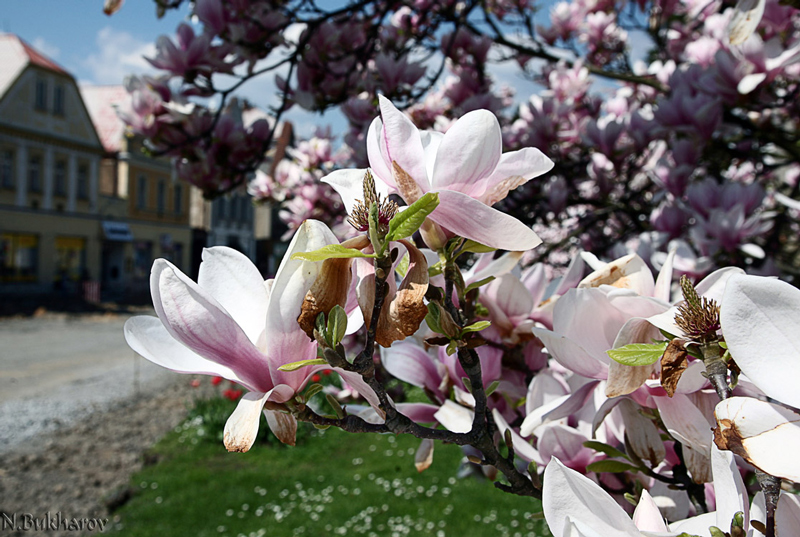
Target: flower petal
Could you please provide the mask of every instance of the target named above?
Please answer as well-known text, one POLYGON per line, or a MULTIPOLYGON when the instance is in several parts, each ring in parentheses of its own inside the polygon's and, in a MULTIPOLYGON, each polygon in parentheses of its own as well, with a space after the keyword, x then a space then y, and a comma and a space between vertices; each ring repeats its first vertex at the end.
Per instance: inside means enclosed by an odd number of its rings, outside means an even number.
POLYGON ((606 379, 608 374, 608 364, 597 359, 572 340, 545 329, 533 328, 533 334, 542 341, 549 352, 559 364, 572 371, 587 378, 606 379))
POLYGON ((768 396, 800 409, 800 391, 797 387, 797 380, 800 376, 800 331, 798 327, 800 320, 800 290, 789 284, 776 279, 753 276, 737 275, 730 278, 721 305, 720 320, 728 347, 733 358, 744 374, 768 396))
POLYGON ((768 474, 800 482, 800 459, 796 455, 797 447, 800 443, 800 416, 780 406, 747 397, 733 397, 719 403, 714 411, 718 426, 714 433, 714 441, 719 448, 732 451, 768 474))
POLYGON ((754 32, 761 20, 765 9, 766 0, 739 0, 735 6, 733 15, 728 25, 729 40, 732 45, 738 45, 744 43, 754 32))
POLYGON ((597 484, 579 473, 566 467, 557 458, 553 458, 545 469, 542 496, 542 503, 545 518, 552 534, 556 536, 562 536, 569 517, 573 520, 582 522, 585 526, 591 528, 598 534, 607 537, 640 537, 640 533, 625 511, 597 484))
MULTIPOLYGON (((385 97, 379 96, 382 124, 383 122, 382 139, 378 141, 383 159, 388 171, 392 169, 391 164, 395 162, 410 175, 424 193, 431 189, 425 165, 425 152, 423 148, 420 132, 407 116, 400 111, 385 97)), ((372 155, 368 155, 372 166, 372 155)), ((389 183, 391 187, 394 183, 389 183)))
POLYGON ((227 451, 246 452, 252 447, 258 432, 261 412, 270 394, 252 391, 244 395, 240 400, 236 408, 225 424, 223 440, 227 451))
POLYGON ((467 433, 472 429, 473 415, 472 411, 450 400, 446 400, 444 403, 434 415, 435 418, 439 423, 452 432, 459 433, 467 433))
POLYGON ((486 180, 494 171, 500 160, 502 152, 502 133, 496 116, 487 110, 475 110, 464 115, 453 124, 444 135, 437 150, 430 187, 437 190, 444 189, 458 191, 476 198, 486 190, 486 180))
POLYGON ((178 373, 201 374, 220 376, 232 381, 245 385, 249 389, 253 389, 240 379, 233 370, 228 367, 202 357, 189 349, 171 336, 158 318, 150 316, 135 316, 126 321, 124 327, 124 335, 129 346, 136 352, 149 361, 178 373))
POLYGON ((296 418, 291 414, 284 412, 264 409, 264 414, 271 430, 279 440, 283 443, 291 446, 295 446, 296 442, 297 422, 296 418))
POLYGON ((654 288, 654 282, 651 270, 643 260, 636 254, 630 254, 609 263, 585 277, 578 285, 579 288, 596 287, 607 285, 623 289, 630 289, 643 296, 652 296, 654 288))
POLYGON ((257 343, 264 329, 264 324, 269 296, 260 272, 248 257, 232 248, 224 247, 204 248, 198 274, 198 285, 218 302, 245 332, 252 342, 257 343))
POLYGON ((527 226, 520 221, 513 217, 489 207, 465 194, 453 191, 438 191, 440 203, 429 218, 446 229, 458 235, 497 249, 516 251, 522 251, 531 249, 541 244, 541 239, 527 226))
POLYGON ((270 377, 266 358, 255 346, 242 329, 228 314, 218 302, 166 260, 158 259, 154 262, 151 274, 151 288, 155 310, 170 335, 201 356, 233 370, 246 385, 261 391, 267 391, 273 387, 270 377))
POLYGON ((435 394, 440 394, 441 375, 437 369, 434 359, 427 354, 418 344, 402 341, 394 344, 389 348, 381 348, 381 361, 386 370, 395 377, 414 386, 426 388, 435 394))
POLYGON ((729 528, 734 515, 738 512, 743 512, 744 518, 744 528, 749 527, 749 497, 732 452, 719 450, 716 445, 712 445, 711 456, 712 471, 716 501, 717 527, 722 528, 729 528))
POLYGON ((657 532, 668 532, 669 530, 659 509, 655 502, 646 489, 643 489, 638 503, 633 514, 633 522, 639 530, 657 532))
POLYGON ((506 198, 509 192, 524 184, 531 179, 550 171, 554 165, 553 161, 543 154, 539 149, 529 147, 516 151, 508 152, 503 154, 494 170, 489 177, 481 181, 482 191, 478 196, 479 200, 490 206, 501 200, 506 198))
POLYGON ((666 397, 653 397, 662 419, 670 434, 686 445, 703 452, 707 452, 710 448, 712 438, 711 427, 701 412, 686 395, 676 393, 672 398, 666 397))
MULTIPOLYGON (((340 196, 344 205, 348 215, 352 216, 357 200, 364 200, 363 185, 364 177, 369 169, 341 169, 332 172, 320 180, 330 185, 340 196)), ((384 199, 389 193, 389 189, 384 181, 378 180, 375 183, 377 193, 384 199)))

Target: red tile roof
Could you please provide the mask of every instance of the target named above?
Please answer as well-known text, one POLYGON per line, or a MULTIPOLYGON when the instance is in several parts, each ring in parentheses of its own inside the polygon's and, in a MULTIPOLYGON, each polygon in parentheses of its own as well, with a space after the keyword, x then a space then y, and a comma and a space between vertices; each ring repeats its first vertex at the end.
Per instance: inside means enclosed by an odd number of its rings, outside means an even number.
POLYGON ((72 78, 70 73, 54 61, 35 49, 15 34, 0 33, 0 98, 4 94, 26 67, 31 64, 72 78))

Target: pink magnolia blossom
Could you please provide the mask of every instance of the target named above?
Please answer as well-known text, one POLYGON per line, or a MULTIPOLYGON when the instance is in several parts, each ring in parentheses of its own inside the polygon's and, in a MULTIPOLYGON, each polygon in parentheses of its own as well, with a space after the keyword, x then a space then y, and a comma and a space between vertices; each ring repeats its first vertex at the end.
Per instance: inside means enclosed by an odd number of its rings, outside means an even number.
MULTIPOLYGON (((206 374, 223 377, 249 389, 225 425, 225 446, 231 451, 247 451, 253 445, 259 426, 259 414, 264 410, 269 426, 282 441, 293 444, 297 421, 289 414, 264 408, 267 403, 284 403, 301 391, 314 373, 329 366, 323 365, 287 372, 278 370, 280 366, 316 357, 316 342, 311 341, 297 323, 301 305, 319 270, 319 264, 291 259, 292 254, 315 249, 338 242, 327 227, 317 221, 307 221, 295 235, 274 280, 265 282, 256 268, 244 255, 226 247, 205 249, 196 284, 165 259, 155 260, 151 277, 151 290, 157 317, 139 316, 129 319, 125 325, 125 339, 135 351, 154 363, 181 373, 206 374)), ((373 393, 358 375, 337 371, 369 398, 373 393)))
MULTIPOLYGON (((429 218, 446 232, 468 238, 495 248, 520 251, 532 248, 541 242, 532 230, 514 218, 490 207, 506 197, 508 192, 552 168, 553 163, 537 149, 531 148, 503 154, 500 127, 494 115, 484 110, 478 110, 467 114, 453 124, 446 134, 430 131, 420 131, 386 99, 381 97, 381 117, 374 120, 368 132, 367 147, 371 169, 383 193, 396 192, 410 205, 426 192, 438 192, 440 203, 429 218)), ((362 197, 363 170, 340 170, 327 176, 324 181, 332 185, 341 196, 349 213, 356 200, 362 197)))

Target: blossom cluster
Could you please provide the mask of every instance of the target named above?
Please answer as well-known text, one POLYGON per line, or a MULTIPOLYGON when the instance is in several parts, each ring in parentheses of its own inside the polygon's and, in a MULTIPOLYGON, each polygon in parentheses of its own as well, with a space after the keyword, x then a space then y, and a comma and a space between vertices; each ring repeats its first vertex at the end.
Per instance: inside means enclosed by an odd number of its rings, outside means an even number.
POLYGON ((124 326, 128 343, 147 359, 179 372, 213 374, 235 382, 248 390, 227 422, 224 441, 230 451, 247 451, 253 445, 262 411, 278 439, 293 444, 299 420, 356 432, 406 433, 422 439, 414 463, 421 472, 433 464, 435 439, 462 445, 469 460, 508 492, 541 498, 552 534, 584 537, 657 535, 784 535, 796 528, 800 507, 796 495, 781 492, 781 480, 800 482, 800 467, 794 454, 800 441, 800 399, 796 387, 800 291, 781 280, 750 275, 737 266, 717 269, 695 284, 684 276, 676 282, 677 248, 668 253, 657 276, 636 253, 606 263, 587 251, 575 256, 564 274, 555 278, 541 262, 520 269, 519 261, 542 241, 529 226, 492 207, 556 165, 538 149, 528 148, 502 153, 502 129, 492 112, 477 109, 456 120, 445 133, 419 129, 387 99, 380 98, 380 114, 367 129, 366 147, 369 169, 337 169, 321 179, 338 192, 356 234, 341 243, 324 223, 308 219, 299 225, 275 279, 265 281, 246 257, 226 247, 206 249, 196 284, 165 260, 156 260, 150 282, 157 317, 133 317, 124 326), (425 392, 427 403, 394 403, 377 369, 425 392), (327 392, 326 402, 335 415, 324 415, 317 399, 319 371, 336 371, 346 388, 327 392), (364 327, 363 350, 345 348, 344 337, 364 327), (357 393, 370 405, 341 407, 337 397, 357 393), (761 490, 747 490, 750 474, 756 476, 761 490), (397 196, 408 205, 402 211, 388 196, 397 196))

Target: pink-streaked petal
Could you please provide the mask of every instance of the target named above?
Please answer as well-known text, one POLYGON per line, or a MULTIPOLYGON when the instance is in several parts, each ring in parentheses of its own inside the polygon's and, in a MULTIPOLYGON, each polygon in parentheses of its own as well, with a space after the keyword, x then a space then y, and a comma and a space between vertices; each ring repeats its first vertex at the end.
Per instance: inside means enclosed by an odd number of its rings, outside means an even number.
POLYGON ((436 156, 440 144, 444 136, 444 133, 433 131, 420 131, 420 135, 425 157, 425 163, 427 175, 428 178, 432 178, 435 164, 436 156))
POLYGON ((664 532, 669 532, 668 527, 655 502, 646 489, 643 489, 638 503, 633 514, 633 521, 636 527, 641 531, 664 532))
POLYGON ((466 114, 456 121, 445 134, 440 143, 436 156, 433 175, 431 179, 431 187, 437 190, 442 189, 455 190, 477 198, 486 190, 485 179, 491 175, 500 160, 502 152, 502 134, 496 116, 487 110, 476 110, 466 114))
POLYGON ((383 136, 383 123, 379 116, 372 121, 368 130, 366 143, 368 160, 371 168, 376 179, 386 184, 390 189, 394 189, 396 186, 393 178, 391 161, 387 161, 384 155, 386 150, 381 148, 383 144, 385 148, 385 140, 383 136))
MULTIPOLYGON (((615 397, 631 393, 640 387, 647 380, 651 377, 656 370, 656 364, 637 366, 630 366, 621 364, 611 359, 609 364, 608 377, 608 383, 606 387, 606 397, 615 397)), ((638 318, 633 318, 628 320, 620 330, 613 345, 615 349, 632 343, 650 343, 653 339, 660 338, 660 333, 646 319, 638 318)))
POLYGON ((170 335, 201 356, 233 370, 244 383, 260 391, 267 391, 273 387, 266 358, 255 346, 242 329, 214 299, 170 263, 162 259, 154 261, 151 276, 151 288, 155 310, 170 335))
POLYGON ((513 251, 523 251, 531 249, 539 245, 542 241, 531 229, 520 221, 513 217, 489 207, 467 195, 456 191, 438 191, 440 203, 429 218, 439 225, 455 234, 494 248, 513 251))
POLYGON ((493 172, 486 179, 482 179, 476 187, 479 192, 478 199, 490 206, 507 197, 508 193, 535 177, 539 176, 550 171, 554 165, 553 161, 536 148, 524 148, 517 151, 508 152, 503 154, 493 172))
POLYGON ((556 302, 553 315, 553 326, 555 331, 566 336, 574 341, 579 341, 581 346, 596 360, 607 364, 610 360, 606 353, 612 346, 620 330, 629 318, 612 305, 607 294, 598 289, 588 288, 581 289, 570 289, 556 302))
POLYGON ((270 393, 250 392, 245 394, 240 400, 236 408, 227 421, 224 428, 224 444, 228 451, 247 452, 252 446, 255 441, 258 432, 261 412, 270 393))
POLYGON ((389 348, 381 348, 381 359, 384 366, 389 373, 397 378, 415 386, 427 388, 434 393, 439 393, 438 388, 441 382, 441 377, 432 358, 418 345, 411 342, 400 341, 395 343, 389 348))
POLYGON ((588 528, 605 537, 639 537, 640 533, 625 511, 599 485, 577 472, 567 467, 557 458, 553 458, 545 469, 542 502, 544 515, 551 532, 555 536, 563 536, 568 519, 579 520, 588 528))
POLYGON ((729 279, 721 305, 720 322, 732 357, 745 375, 768 396, 800 409, 800 391, 796 385, 800 374, 800 290, 789 284, 776 279, 753 276, 737 275, 729 279))
POLYGON ((333 369, 341 376, 343 380, 358 392, 361 397, 363 397, 378 414, 382 418, 384 417, 384 413, 382 409, 380 409, 379 399, 373 390, 359 374, 352 372, 348 372, 338 368, 333 369))
POLYGON ((198 275, 198 285, 215 299, 244 331, 253 343, 257 343, 263 331, 269 296, 261 273, 247 256, 231 248, 221 246, 203 249, 201 262, 198 275))
POLYGON ((641 407, 626 397, 618 406, 625 428, 625 435, 633 451, 639 458, 649 461, 654 469, 666 457, 666 450, 657 428, 652 421, 644 416, 641 412, 641 407))
POLYGON ((671 294, 671 285, 673 277, 673 265, 677 249, 671 249, 664 262, 656 280, 653 297, 668 303, 670 302, 671 294))
POLYGON ((598 384, 598 381, 591 381, 586 383, 572 393, 561 396, 535 409, 527 415, 521 426, 520 433, 526 437, 534 434, 538 427, 546 423, 568 417, 582 408, 593 395, 593 393, 598 384))
POLYGON ((731 45, 738 45, 742 44, 754 33, 762 18, 765 10, 766 0, 739 0, 734 8, 734 11, 727 28, 729 39, 731 45))
POLYGON ((522 282, 515 276, 511 274, 506 274, 494 280, 485 288, 484 293, 509 317, 516 317, 529 315, 533 308, 534 304, 531 296, 522 282))
POLYGON ((745 529, 749 526, 749 497, 737 465, 731 452, 719 450, 716 445, 712 445, 711 454, 712 475, 714 484, 717 519, 717 528, 729 528, 734 515, 738 512, 743 512, 745 529))
MULTIPOLYGON (((340 196, 345 207, 347 214, 352 214, 358 200, 363 200, 364 196, 363 191, 363 182, 367 169, 340 169, 332 172, 320 180, 330 185, 340 196)), ((384 197, 388 194, 388 187, 384 181, 380 180, 375 181, 376 190, 384 197)))
MULTIPOLYGON (((491 276, 498 278, 508 273, 516 267, 523 254, 521 251, 512 251, 495 258, 492 252, 481 255, 475 265, 472 266, 469 271, 465 271, 464 276, 466 283, 472 283, 477 282, 491 276)), ((432 263, 428 263, 432 266, 438 259, 432 263)))
POLYGON ((423 148, 420 132, 407 116, 400 111, 385 97, 379 96, 381 115, 383 126, 383 140, 378 142, 383 158, 389 171, 394 160, 417 184, 424 194, 431 188, 425 165, 425 152, 423 148))
POLYGON ((584 258, 580 255, 576 255, 570 263, 565 274, 559 280, 558 286, 554 292, 554 295, 563 295, 570 289, 577 287, 580 281, 582 280, 586 265, 584 258))
POLYGON ((510 427, 505 419, 497 409, 493 409, 492 414, 497 425, 501 437, 505 439, 506 430, 510 431, 513 447, 516 455, 529 462, 533 461, 538 465, 542 465, 544 462, 538 451, 526 440, 519 435, 514 429, 510 427))
POLYGON ((285 412, 264 409, 264 414, 271 430, 282 443, 292 446, 296 444, 297 421, 294 416, 285 412))
POLYGON ((236 375, 230 368, 200 356, 183 345, 171 336, 158 318, 150 316, 135 316, 126 321, 124 327, 124 335, 129 346, 136 352, 148 360, 158 365, 179 373, 212 375, 219 376, 243 385, 249 389, 253 389, 236 375))
POLYGON ((669 525, 670 531, 703 537, 711 537, 709 528, 716 525, 716 512, 705 513, 688 519, 675 522, 669 525))
POLYGON ((397 411, 417 423, 436 423, 435 413, 441 408, 438 406, 426 403, 399 403, 396 405, 397 411))
POLYGON ((573 372, 588 378, 606 379, 608 372, 608 363, 597 359, 572 340, 545 329, 533 328, 533 334, 542 341, 549 352, 558 363, 573 372))
POLYGON ((435 442, 431 439, 423 439, 415 454, 415 467, 418 472, 422 472, 431 466, 433 458, 435 442))
POLYGON ((686 445, 703 452, 708 452, 712 441, 711 427, 701 412, 691 401, 687 396, 677 393, 672 397, 653 397, 662 419, 670 434, 686 445))
POLYGON ((525 415, 529 414, 541 406, 571 393, 570 387, 564 380, 562 376, 555 373, 551 369, 547 368, 537 373, 529 384, 525 401, 525 415))
POLYGON ((275 384, 285 384, 297 390, 307 380, 308 372, 304 368, 291 372, 278 371, 278 366, 316 357, 316 343, 310 340, 297 322, 305 295, 315 281, 322 264, 298 259, 290 259, 294 253, 312 251, 330 244, 337 244, 338 241, 329 228, 320 222, 308 219, 300 227, 293 238, 278 270, 273 285, 267 313, 265 333, 267 349, 265 353, 269 358, 272 376, 275 384))
POLYGON ((553 457, 563 460, 565 464, 583 469, 594 455, 594 451, 582 445, 589 439, 574 428, 557 423, 553 423, 540 429, 537 434, 538 438, 537 447, 544 462, 549 463, 553 457))
POLYGON ((538 263, 522 272, 521 281, 530 294, 534 304, 538 306, 542 299, 547 288, 548 280, 544 263, 538 263))

